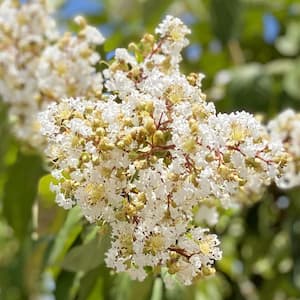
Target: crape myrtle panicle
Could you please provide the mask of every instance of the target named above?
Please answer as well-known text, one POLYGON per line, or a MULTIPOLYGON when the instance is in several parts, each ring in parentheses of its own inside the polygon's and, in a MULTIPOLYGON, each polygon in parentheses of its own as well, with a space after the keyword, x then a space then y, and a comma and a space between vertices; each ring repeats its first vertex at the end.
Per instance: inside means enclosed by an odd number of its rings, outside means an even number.
POLYGON ((286 167, 284 168, 282 176, 278 178, 276 183, 280 188, 284 189, 293 188, 300 185, 300 114, 291 109, 287 109, 281 113, 268 123, 267 127, 271 136, 275 140, 280 140, 284 145, 285 149, 289 154, 289 158, 286 167))
POLYGON ((37 118, 37 113, 45 108, 49 103, 59 101, 60 97, 83 96, 93 98, 98 96, 102 89, 101 84, 102 78, 100 73, 96 73, 95 65, 101 57, 95 50, 96 45, 103 43, 104 39, 101 33, 94 28, 88 25, 82 17, 78 17, 74 20, 81 28, 76 36, 69 33, 59 34, 55 21, 50 14, 44 1, 31 1, 24 4, 11 0, 3 0, 0 5, 0 95, 4 102, 8 104, 9 110, 9 116, 12 122, 12 129, 17 138, 26 143, 35 149, 42 151, 45 140, 40 133, 37 118))
MULTIPOLYGON (((181 50, 189 44, 186 35, 191 32, 179 19, 168 15, 155 31, 156 35, 145 34, 139 43, 131 43, 127 49, 116 49, 114 58, 103 72, 104 83, 99 82, 99 98, 89 94, 80 93, 75 97, 65 97, 58 102, 52 102, 45 111, 39 114, 42 134, 47 138, 45 153, 52 163, 52 174, 58 182, 51 187, 56 194, 56 203, 67 209, 77 205, 81 207, 84 215, 90 222, 105 222, 111 226, 111 247, 106 254, 106 265, 118 272, 127 272, 134 279, 142 280, 150 273, 165 272, 164 280, 168 282, 174 277, 187 286, 199 278, 213 274, 215 261, 220 260, 222 255, 217 236, 201 224, 211 226, 217 222, 217 206, 229 207, 250 196, 261 194, 266 186, 281 175, 281 170, 286 161, 286 155, 281 139, 272 139, 264 126, 251 115, 245 112, 226 114, 217 113, 213 103, 207 101, 201 89, 202 74, 192 73, 186 76, 180 72, 181 50)), ((55 92, 56 84, 54 79, 52 84, 48 85, 50 92, 55 92)))

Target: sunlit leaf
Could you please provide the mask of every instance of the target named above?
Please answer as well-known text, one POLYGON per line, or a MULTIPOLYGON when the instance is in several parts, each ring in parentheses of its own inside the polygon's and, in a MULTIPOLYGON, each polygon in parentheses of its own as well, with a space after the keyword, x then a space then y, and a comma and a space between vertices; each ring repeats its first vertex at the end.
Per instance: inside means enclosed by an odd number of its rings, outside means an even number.
POLYGON ((110 243, 109 234, 98 234, 95 238, 85 244, 72 248, 67 254, 64 259, 62 263, 62 267, 66 270, 75 272, 82 271, 86 272, 98 267, 100 265, 104 263, 104 255, 110 243))
POLYGON ((82 217, 82 213, 78 207, 74 207, 76 208, 71 209, 68 214, 65 222, 63 226, 57 235, 53 245, 50 252, 48 260, 48 265, 58 268, 58 264, 62 261, 67 251, 81 231, 82 229, 82 225, 80 221, 82 217))
POLYGON ((154 284, 153 286, 151 300, 162 300, 163 294, 163 283, 161 278, 156 278, 154 282, 154 284))
POLYGON ((55 197, 55 193, 50 190, 50 185, 51 183, 55 183, 58 181, 50 174, 48 174, 44 176, 39 180, 38 190, 38 194, 42 201, 43 200, 49 206, 51 206, 54 202, 55 197))

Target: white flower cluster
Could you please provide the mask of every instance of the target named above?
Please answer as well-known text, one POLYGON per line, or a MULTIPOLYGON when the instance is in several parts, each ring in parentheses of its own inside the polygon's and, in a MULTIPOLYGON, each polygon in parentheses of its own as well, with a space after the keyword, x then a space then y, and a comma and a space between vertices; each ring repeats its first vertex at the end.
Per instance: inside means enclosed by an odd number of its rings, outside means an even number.
POLYGON ((285 168, 281 177, 277 181, 278 186, 283 189, 292 188, 300 185, 300 114, 291 109, 288 109, 279 114, 276 118, 270 121, 268 125, 268 129, 273 140, 277 140, 281 141, 284 145, 286 150, 290 155, 288 162, 285 168))
POLYGON ((249 113, 217 114, 213 103, 206 102, 201 86, 202 75, 193 73, 186 76, 179 72, 180 52, 187 44, 186 36, 190 31, 179 19, 168 16, 156 30, 159 35, 158 40, 152 35, 146 34, 139 45, 130 44, 129 49, 117 49, 114 60, 104 72, 105 82, 101 100, 82 98, 66 98, 58 103, 52 103, 47 110, 39 115, 43 133, 47 138, 46 154, 52 162, 53 168, 52 174, 58 181, 52 188, 56 193, 56 202, 67 209, 78 204, 89 222, 105 221, 112 227, 112 244, 106 256, 106 264, 118 272, 128 271, 132 278, 143 280, 149 271, 158 272, 162 267, 186 285, 190 284, 197 278, 214 273, 214 263, 221 258, 218 237, 196 223, 200 220, 205 220, 205 213, 214 217, 206 223, 213 224, 217 221, 216 201, 226 208, 241 196, 258 193, 280 174, 280 169, 285 160, 282 143, 271 141, 265 128, 249 113))
POLYGON ((45 108, 52 101, 58 101, 61 97, 80 96, 96 97, 101 91, 101 85, 102 79, 101 75, 96 73, 94 66, 100 58, 94 47, 104 41, 100 32, 85 23, 84 19, 80 17, 75 20, 79 25, 81 30, 76 37, 68 33, 59 36, 54 19, 50 15, 43 1, 34 1, 21 5, 19 1, 5 0, 0 3, 0 96, 9 106, 9 118, 14 122, 13 129, 17 137, 37 149, 41 149, 44 141, 39 131, 39 125, 37 121, 37 113, 45 108))

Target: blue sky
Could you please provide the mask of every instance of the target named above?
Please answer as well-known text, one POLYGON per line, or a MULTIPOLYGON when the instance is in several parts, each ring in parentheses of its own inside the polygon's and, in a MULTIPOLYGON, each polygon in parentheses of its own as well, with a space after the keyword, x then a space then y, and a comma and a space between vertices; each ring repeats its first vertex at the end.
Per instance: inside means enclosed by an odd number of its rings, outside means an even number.
POLYGON ((85 1, 79 0, 69 0, 67 1, 66 1, 60 12, 62 17, 65 18, 71 18, 79 14, 90 14, 88 15, 95 14, 99 14, 103 7, 102 2, 98 0, 83 0, 85 1))

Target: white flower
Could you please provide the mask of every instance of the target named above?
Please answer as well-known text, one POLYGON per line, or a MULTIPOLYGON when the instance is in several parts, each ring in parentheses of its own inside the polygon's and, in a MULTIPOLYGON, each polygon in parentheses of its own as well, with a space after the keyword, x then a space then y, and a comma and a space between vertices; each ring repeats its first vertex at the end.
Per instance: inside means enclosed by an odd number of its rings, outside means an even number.
POLYGON ((227 207, 246 200, 251 201, 255 195, 261 194, 266 185, 279 175, 284 154, 282 142, 271 139, 266 130, 252 115, 244 112, 228 114, 217 114, 213 103, 208 103, 201 89, 202 75, 192 73, 187 76, 181 74, 179 68, 180 52, 187 43, 185 36, 190 31, 179 19, 168 16, 156 30, 160 36, 157 42, 152 35, 145 35, 141 42, 141 48, 135 47, 139 57, 138 61, 126 49, 117 49, 115 58, 104 72, 105 91, 100 98, 90 97, 64 98, 59 103, 51 105, 40 117, 43 133, 47 139, 46 155, 54 163, 53 170, 56 175, 58 170, 63 177, 56 189, 59 204, 68 207, 71 203, 80 206, 86 218, 91 222, 103 221, 112 227, 112 244, 106 255, 106 264, 118 272, 126 271, 133 279, 143 280, 146 276, 145 269, 157 270, 162 267, 184 284, 191 284, 195 279, 213 274, 215 261, 220 260, 222 255, 217 236, 196 223, 205 220, 209 227, 216 223, 218 218, 216 205, 227 207))
POLYGON ((104 43, 105 39, 99 30, 92 26, 87 25, 82 31, 82 35, 84 35, 88 43, 95 44, 95 45, 99 45, 104 43))
POLYGON ((287 189, 295 187, 300 185, 299 159, 300 155, 300 114, 295 112, 291 109, 287 109, 281 113, 274 119, 270 121, 267 127, 270 132, 272 138, 274 142, 279 141, 284 143, 286 151, 289 153, 288 162, 281 177, 277 178, 276 182, 279 187, 283 189, 287 189))
MULTIPOLYGON (((17 1, 5 0, 0 3, 0 37, 1 43, 0 66, 0 96, 9 106, 9 118, 12 122, 12 129, 16 137, 29 145, 38 151, 43 151, 45 144, 45 140, 40 132, 40 127, 37 115, 50 103, 59 101, 61 97, 79 96, 98 97, 102 91, 102 75, 96 72, 95 65, 100 61, 100 56, 95 50, 95 45, 101 44, 104 40, 102 35, 97 29, 86 24, 83 18, 75 18, 82 28, 76 37, 67 32, 60 37, 55 22, 43 1, 30 1, 20 5, 17 1)), ((48 132, 57 131, 57 127, 52 127, 50 121, 47 126, 45 122, 43 134, 48 132)))
POLYGON ((201 222, 205 221, 209 226, 211 226, 215 225, 218 221, 218 213, 216 209, 216 207, 209 207, 205 205, 200 205, 200 206, 195 216, 195 221, 197 222, 201 222))
POLYGON ((124 61, 124 62, 133 66, 137 65, 137 63, 135 57, 128 52, 127 49, 121 48, 117 48, 115 51, 115 59, 120 61, 124 61))

